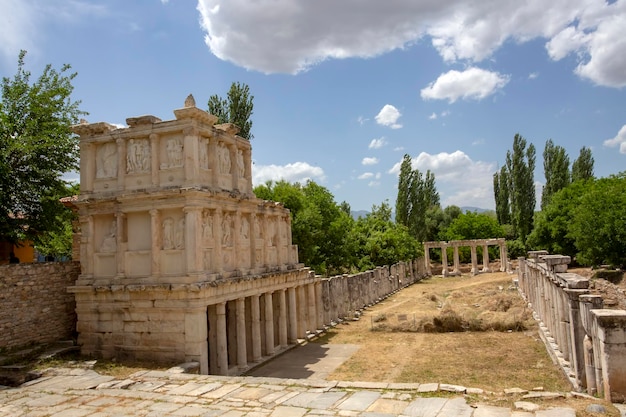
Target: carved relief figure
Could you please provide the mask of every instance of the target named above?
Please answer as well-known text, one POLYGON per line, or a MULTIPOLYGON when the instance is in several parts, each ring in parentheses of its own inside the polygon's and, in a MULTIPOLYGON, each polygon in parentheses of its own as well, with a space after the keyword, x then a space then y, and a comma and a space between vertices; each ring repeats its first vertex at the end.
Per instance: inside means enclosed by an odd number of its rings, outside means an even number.
POLYGON ((237 164, 238 174, 240 178, 243 178, 245 173, 245 168, 244 164, 243 151, 238 149, 237 154, 237 164))
POLYGON ((110 142, 98 147, 97 152, 97 167, 96 178, 104 178, 115 177, 117 174, 117 157, 116 153, 117 147, 115 143, 110 142))
POLYGON ((254 234, 255 238, 258 239, 262 238, 261 231, 261 229, 259 219, 258 217, 254 216, 253 220, 254 234))
POLYGON ((208 139, 204 138, 201 138, 199 142, 199 163, 201 168, 207 169, 209 168, 208 157, 208 139))
POLYGON ((132 174, 150 171, 150 148, 147 140, 140 140, 130 139, 127 150, 127 173, 132 174))
POLYGON ((174 249, 175 245, 174 228, 174 218, 169 217, 164 219, 162 224, 163 234, 163 250, 169 250, 174 249))
POLYGON ((203 214, 202 225, 202 235, 203 239, 205 242, 213 238, 213 219, 210 212, 211 211, 205 210, 203 214))
POLYGON ((230 214, 226 214, 222 222, 222 244, 225 246, 232 246, 232 220, 230 214))
POLYGON ((228 149, 222 141, 218 147, 219 171, 223 174, 229 174, 231 170, 231 163, 230 154, 228 149))
POLYGON ((105 252, 107 253, 116 252, 117 248, 116 241, 117 229, 117 225, 115 220, 113 220, 110 225, 109 232, 105 237, 102 242, 100 246, 100 252, 105 252))
POLYGON ((276 244, 275 233, 276 235, 275 228, 275 219, 272 218, 267 221, 267 230, 268 236, 269 246, 275 246, 276 244))
POLYGON ((183 144, 179 138, 170 138, 167 142, 167 146, 166 148, 168 160, 168 168, 172 168, 179 167, 183 166, 183 144))
POLYGON ((250 230, 249 222, 247 218, 248 217, 242 217, 241 222, 241 227, 240 234, 244 240, 248 240, 249 236, 249 228, 250 230))

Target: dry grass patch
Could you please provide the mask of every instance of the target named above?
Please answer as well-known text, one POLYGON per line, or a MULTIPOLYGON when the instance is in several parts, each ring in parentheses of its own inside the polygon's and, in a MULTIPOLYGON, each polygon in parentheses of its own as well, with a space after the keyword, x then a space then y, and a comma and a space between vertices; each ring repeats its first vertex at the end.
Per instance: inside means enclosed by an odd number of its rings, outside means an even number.
POLYGON ((559 368, 553 364, 538 336, 536 323, 532 319, 531 312, 511 284, 511 276, 504 273, 429 279, 405 289, 370 309, 356 322, 350 322, 330 331, 320 342, 360 344, 362 348, 331 375, 329 379, 392 382, 439 382, 480 388, 491 391, 500 391, 505 388, 518 387, 526 389, 541 386, 547 390, 570 391, 571 387, 559 368))

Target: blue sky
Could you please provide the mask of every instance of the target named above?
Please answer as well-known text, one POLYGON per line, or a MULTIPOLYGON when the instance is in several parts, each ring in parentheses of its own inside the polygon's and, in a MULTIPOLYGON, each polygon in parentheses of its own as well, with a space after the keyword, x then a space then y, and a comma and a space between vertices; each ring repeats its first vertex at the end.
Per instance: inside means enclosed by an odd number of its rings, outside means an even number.
POLYGON ((212 94, 224 95, 233 81, 247 83, 254 97, 253 132, 254 184, 282 178, 292 182, 312 179, 331 190, 338 202, 347 201, 354 210, 368 210, 386 200, 395 204, 398 166, 405 152, 413 157, 414 168, 434 171, 442 204, 494 208, 492 174, 501 166, 517 132, 537 147, 536 183, 539 190, 544 180, 542 152, 547 138, 566 148, 572 162, 583 145, 593 149, 596 176, 607 176, 626 169, 626 0, 588 0, 487 0, 472 3, 458 0, 317 0, 133 0, 0 0, 0 76, 14 76, 19 49, 27 49, 26 66, 36 77, 48 62, 57 68, 68 62, 76 72, 74 98, 81 101, 88 121, 124 124, 127 117, 151 114, 168 121, 190 92, 202 109, 212 94))

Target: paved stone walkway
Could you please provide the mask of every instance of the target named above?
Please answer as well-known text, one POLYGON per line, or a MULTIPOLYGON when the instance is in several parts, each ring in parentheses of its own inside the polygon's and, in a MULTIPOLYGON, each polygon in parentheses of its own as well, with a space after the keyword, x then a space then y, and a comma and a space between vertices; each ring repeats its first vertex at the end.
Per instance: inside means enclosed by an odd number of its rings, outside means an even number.
POLYGON ((16 388, 0 389, 0 417, 112 417, 131 416, 154 417, 158 416, 289 417, 314 416, 370 417, 403 416, 426 417, 575 417, 575 411, 566 407, 531 411, 513 411, 507 408, 483 405, 469 406, 460 394, 467 389, 453 385, 352 382, 269 378, 265 377, 227 377, 196 375, 163 371, 140 371, 123 380, 101 375, 91 370, 77 369, 56 369, 53 375, 45 376, 16 388), (438 390, 456 392, 460 396, 432 397, 419 395, 438 390))

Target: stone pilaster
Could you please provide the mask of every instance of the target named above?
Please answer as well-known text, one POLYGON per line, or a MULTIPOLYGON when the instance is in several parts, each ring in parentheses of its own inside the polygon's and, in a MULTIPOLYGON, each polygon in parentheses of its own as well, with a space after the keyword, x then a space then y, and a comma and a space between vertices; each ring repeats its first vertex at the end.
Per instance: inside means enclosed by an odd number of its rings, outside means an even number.
POLYGON ((225 301, 220 303, 216 304, 217 325, 216 333, 217 339, 217 358, 218 374, 223 375, 228 375, 228 356, 227 335, 225 301))
POLYGON ((162 245, 162 230, 160 226, 161 225, 160 212, 156 209, 150 210, 151 222, 152 239, 151 244, 151 274, 154 278, 158 279, 160 275, 161 270, 160 263, 160 252, 162 245))
POLYGON ((286 290, 284 288, 278 291, 279 301, 279 344, 282 348, 286 348, 288 345, 287 307, 286 294, 286 290))
POLYGON ((252 360, 255 362, 259 362, 262 357, 262 344, 261 331, 260 308, 260 304, 259 295, 255 294, 250 297, 251 305, 251 316, 252 360))
POLYGON ((125 139, 118 138, 116 139, 118 160, 117 165, 117 186, 118 190, 124 190, 125 186, 125 178, 127 170, 127 148, 125 139))
POLYGON ((265 318, 265 352, 268 357, 274 354, 274 332, 273 311, 272 292, 264 292, 265 318))
POLYGON ((153 187, 158 187, 160 182, 159 173, 159 159, 160 153, 159 151, 160 137, 157 133, 153 133, 149 135, 151 151, 151 183, 153 187))
POLYGON ((290 287, 287 289, 288 297, 288 318, 289 322, 288 331, 288 343, 293 344, 297 343, 298 333, 297 305, 296 288, 294 287, 290 287))
POLYGON ((246 336, 245 303, 245 298, 238 298, 236 301, 236 319, 237 323, 236 327, 237 337, 237 364, 240 369, 245 369, 247 366, 246 336))

